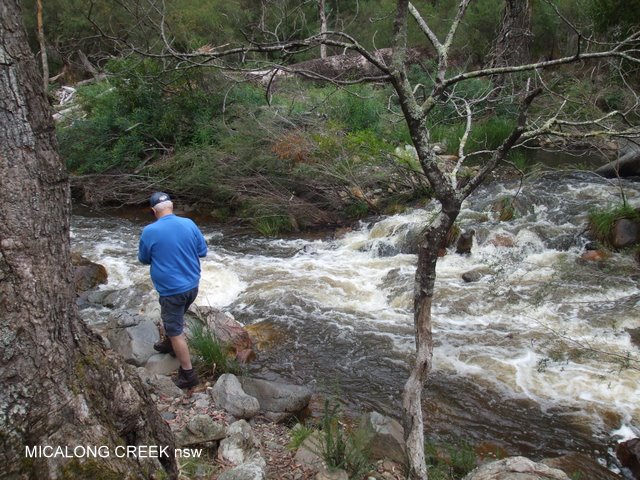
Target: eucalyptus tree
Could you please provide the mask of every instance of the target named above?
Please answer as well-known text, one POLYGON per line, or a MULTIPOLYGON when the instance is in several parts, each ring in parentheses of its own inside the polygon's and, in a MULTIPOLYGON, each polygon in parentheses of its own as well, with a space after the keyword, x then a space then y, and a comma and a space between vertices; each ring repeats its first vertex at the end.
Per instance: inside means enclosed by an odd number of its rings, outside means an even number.
POLYGON ((68 176, 58 153, 51 111, 44 93, 42 78, 27 43, 18 0, 5 0, 0 8, 0 125, 0 306, 0 383, 0 477, 4 479, 33 478, 128 478, 177 477, 171 430, 160 416, 135 371, 112 353, 89 330, 77 313, 70 255, 70 200, 68 176), (130 455, 118 455, 116 448, 127 446, 162 446, 164 455, 137 459, 130 455))

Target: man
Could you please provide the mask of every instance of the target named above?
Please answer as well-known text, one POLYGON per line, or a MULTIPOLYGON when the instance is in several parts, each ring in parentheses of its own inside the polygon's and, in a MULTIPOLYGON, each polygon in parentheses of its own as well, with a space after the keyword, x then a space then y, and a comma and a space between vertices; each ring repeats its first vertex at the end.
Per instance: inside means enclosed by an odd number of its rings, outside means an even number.
POLYGON ((156 218, 155 222, 145 227, 142 232, 139 243, 138 258, 142 264, 151 265, 150 272, 153 283, 160 296, 161 313, 166 339, 153 346, 158 352, 175 354, 180 363, 176 385, 183 389, 195 387, 199 382, 197 374, 193 369, 184 331, 184 315, 197 296, 201 271, 199 258, 207 256, 207 247, 204 237, 194 222, 186 218, 179 217, 173 214, 173 204, 168 194, 161 192, 154 192, 150 198, 150 206, 156 218))

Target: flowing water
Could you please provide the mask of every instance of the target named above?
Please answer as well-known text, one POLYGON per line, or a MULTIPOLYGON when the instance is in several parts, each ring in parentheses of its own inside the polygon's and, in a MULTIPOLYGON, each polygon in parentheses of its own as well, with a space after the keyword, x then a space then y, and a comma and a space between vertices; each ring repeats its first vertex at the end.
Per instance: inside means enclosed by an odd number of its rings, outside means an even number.
MULTIPOLYGON (((631 255, 614 254, 603 264, 580 261, 586 241, 583 234, 589 209, 619 203, 619 186, 590 174, 548 174, 524 184, 504 182, 483 187, 465 203, 458 222, 463 230, 473 228, 476 233, 471 255, 465 256, 450 252, 438 261, 434 323, 434 367, 424 394, 427 431, 438 440, 464 439, 476 444, 486 442, 508 451, 537 457, 579 450, 607 461, 607 449, 618 436, 638 435, 640 407, 638 348, 632 345, 627 329, 640 327, 640 294, 638 268, 631 255), (492 209, 497 199, 518 193, 515 220, 500 223, 492 209), (484 275, 477 282, 465 283, 460 276, 475 269, 484 275)), ((201 225, 211 250, 204 262, 199 303, 225 308, 244 324, 253 324, 261 339, 258 361, 252 365, 252 374, 266 378, 313 384, 316 391, 336 395, 355 410, 376 410, 399 417, 400 395, 414 351, 412 300, 416 255, 401 253, 422 226, 434 216, 434 206, 365 223, 338 239, 262 239, 201 225)), ((74 216, 72 236, 73 248, 108 268, 110 277, 105 289, 123 288, 144 282, 151 291, 147 268, 136 263, 137 240, 142 223, 113 217, 74 216)), ((640 206, 640 184, 623 184, 630 204, 640 206)))

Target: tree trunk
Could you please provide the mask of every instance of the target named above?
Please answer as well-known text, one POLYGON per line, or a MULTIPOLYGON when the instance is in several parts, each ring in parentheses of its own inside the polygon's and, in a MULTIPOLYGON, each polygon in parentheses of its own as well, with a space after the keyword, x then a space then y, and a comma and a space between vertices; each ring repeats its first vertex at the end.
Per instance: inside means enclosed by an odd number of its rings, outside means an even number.
MULTIPOLYGON (((325 6, 325 0, 318 0, 318 5, 320 24, 320 33, 323 34, 327 31, 327 20, 325 6)), ((320 45, 320 58, 323 59, 327 58, 327 49, 324 43, 320 45)))
POLYGON ((431 314, 436 276, 436 267, 439 248, 457 217, 457 212, 450 215, 441 213, 435 223, 426 229, 418 245, 418 264, 416 269, 414 303, 414 320, 416 336, 416 358, 403 392, 403 424, 405 435, 405 442, 409 471, 408 478, 423 480, 428 479, 424 449, 424 422, 422 412, 422 390, 432 366, 433 343, 432 338, 432 318, 431 314))
POLYGON ((76 310, 70 256, 69 218, 70 204, 68 176, 58 155, 54 128, 50 110, 43 94, 43 83, 28 47, 18 0, 5 0, 0 11, 0 131, 0 306, 0 385, 0 478, 14 479, 23 478, 149 478, 161 471, 173 479, 177 475, 172 435, 132 368, 107 352, 79 318, 76 310), (124 445, 157 445, 169 453, 157 458, 116 457, 116 447, 124 445), (88 454, 85 447, 102 447, 100 456, 88 454), (42 451, 25 449, 38 446, 50 448, 42 451))
POLYGON ((488 62, 488 67, 503 67, 509 65, 517 65, 528 63, 531 58, 531 52, 532 34, 531 30, 532 16, 532 11, 530 0, 506 0, 499 33, 494 43, 492 50, 489 55, 488 62))
POLYGON ((49 74, 48 61, 46 49, 46 45, 44 33, 43 22, 43 11, 42 0, 37 0, 37 36, 39 44, 42 68, 43 82, 45 95, 47 94, 49 82, 49 74))

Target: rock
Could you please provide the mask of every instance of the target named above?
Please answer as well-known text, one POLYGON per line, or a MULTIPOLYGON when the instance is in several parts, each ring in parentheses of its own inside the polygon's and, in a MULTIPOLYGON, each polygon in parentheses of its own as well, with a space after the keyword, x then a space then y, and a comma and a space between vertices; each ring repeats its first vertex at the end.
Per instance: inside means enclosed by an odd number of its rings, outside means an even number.
POLYGON ((162 412, 161 415, 162 418, 167 421, 171 421, 175 419, 176 419, 177 415, 175 413, 171 412, 162 412))
POLYGON ((349 480, 349 476, 346 471, 339 469, 334 470, 322 470, 317 473, 314 480, 349 480))
POLYGON ((322 456, 322 432, 318 431, 314 431, 311 435, 307 437, 297 451, 294 459, 297 464, 314 471, 318 471, 324 468, 324 462, 322 456))
POLYGON ((218 458, 222 461, 229 462, 235 465, 241 465, 250 458, 258 446, 257 441, 249 424, 244 420, 239 420, 230 425, 226 431, 226 437, 220 443, 218 451, 218 458))
POLYGON ((236 360, 241 364, 247 364, 256 359, 256 355, 253 349, 245 349, 236 352, 236 360))
POLYGON ((405 463, 404 431, 400 423, 393 419, 376 412, 372 412, 365 415, 363 419, 363 425, 366 430, 371 436, 371 458, 375 460, 384 459, 388 459, 401 464, 405 463))
POLYGON ((78 253, 74 252, 72 255, 72 263, 74 270, 74 285, 77 293, 81 293, 96 287, 101 284, 107 284, 108 275, 105 267, 99 264, 95 263, 84 257, 78 253))
POLYGON ((184 392, 174 384, 174 383, 169 377, 162 375, 152 374, 143 367, 139 367, 137 371, 144 385, 152 392, 162 397, 169 398, 178 398, 183 396, 184 392))
POLYGON ((230 470, 224 472, 218 476, 218 480, 262 480, 266 479, 266 462, 259 453, 255 453, 244 463, 230 470))
POLYGON ((593 480, 620 480, 619 476, 601 465, 594 459, 578 452, 565 455, 560 457, 541 460, 544 464, 563 471, 572 478, 579 478, 593 480))
POLYGON ((146 361, 145 367, 150 373, 162 375, 169 375, 177 371, 180 365, 179 361, 176 358, 166 354, 155 353, 146 361))
POLYGON ((121 312, 112 319, 109 323, 109 331, 107 336, 113 350, 123 356, 126 362, 138 366, 144 365, 151 356, 155 352, 152 345, 160 339, 158 329, 152 320, 136 315, 129 314, 125 315, 128 312, 121 312), (120 326, 123 321, 125 326, 120 326), (133 325, 126 323, 130 321, 133 325))
POLYGON ((232 348, 235 354, 244 350, 253 350, 253 343, 247 330, 229 314, 212 307, 207 307, 197 306, 193 307, 194 313, 189 315, 193 321, 204 321, 209 329, 211 330, 219 342, 232 348), (197 319, 193 319, 194 314, 197 319))
POLYGON ((636 346, 636 348, 640 348, 640 328, 636 328, 632 329, 628 329, 626 330, 630 337, 630 340, 632 344, 636 346))
POLYGON ((301 386, 273 382, 245 377, 241 381, 242 387, 247 394, 257 399, 259 403, 260 408, 267 417, 275 421, 280 421, 294 415, 303 410, 307 407, 311 398, 312 392, 309 388, 301 386))
POLYGON ((622 466, 630 471, 636 479, 640 479, 640 438, 634 438, 619 444, 616 449, 616 456, 622 466))
POLYGON ((179 447, 190 446, 224 439, 226 435, 226 428, 224 424, 213 420, 210 416, 203 414, 199 414, 190 419, 185 428, 176 435, 176 445, 179 447))
POLYGON ((602 261, 607 259, 609 255, 605 251, 599 250, 587 250, 581 255, 580 259, 584 261, 602 261))
POLYGON ((469 271, 462 274, 462 279, 467 283, 471 283, 479 281, 484 275, 480 270, 471 270, 473 271, 469 271))
POLYGON ((624 218, 616 221, 614 224, 611 234, 611 243, 614 248, 619 249, 627 247, 637 242, 640 237, 640 225, 635 221, 624 218))
POLYGON ((470 254, 473 243, 473 237, 475 233, 473 229, 468 231, 463 232, 459 237, 457 241, 456 248, 456 254, 470 254))
POLYGON ((488 463, 477 468, 463 478, 463 480, 571 480, 562 470, 555 469, 541 463, 536 463, 524 457, 510 457, 502 460, 488 463))
POLYGON ((236 376, 232 374, 224 374, 219 378, 211 391, 212 398, 218 407, 224 409, 236 418, 247 419, 253 418, 260 411, 260 405, 258 400, 254 397, 249 395, 243 390, 242 386, 236 376))
POLYGON ((506 233, 498 233, 486 242, 497 247, 505 247, 510 248, 514 247, 516 243, 515 238, 513 235, 506 233))

